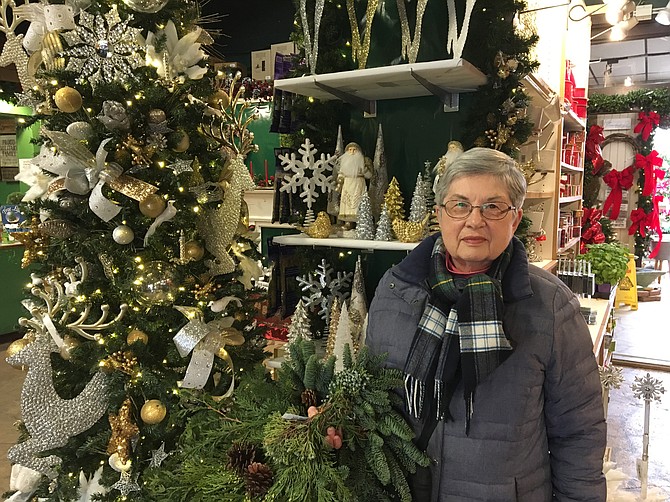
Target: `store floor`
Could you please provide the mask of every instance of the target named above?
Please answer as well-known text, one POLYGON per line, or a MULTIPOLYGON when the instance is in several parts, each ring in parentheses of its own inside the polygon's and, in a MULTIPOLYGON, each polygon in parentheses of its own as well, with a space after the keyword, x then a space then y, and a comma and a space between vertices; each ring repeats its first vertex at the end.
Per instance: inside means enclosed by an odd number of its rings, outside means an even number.
MULTIPOLYGON (((664 293, 660 302, 640 303, 637 312, 625 306, 617 310, 618 321, 615 333, 616 347, 614 362, 621 365, 624 382, 620 389, 613 390, 610 395, 608 426, 608 444, 611 449, 611 457, 623 479, 615 491, 614 482, 609 492, 613 493, 612 501, 634 500, 639 493, 640 483, 636 476, 636 459, 641 457, 644 416, 644 401, 635 397, 631 388, 636 377, 644 377, 648 372, 655 378, 662 381, 666 391, 659 402, 651 402, 651 413, 649 457, 649 486, 653 489, 668 494, 652 500, 670 500, 670 407, 670 344, 667 340, 670 317, 670 279, 666 277, 660 282, 664 293), (639 363, 644 367, 629 367, 639 363)), ((5 361, 6 342, 0 345, 0 380, 3 388, 0 397, 0 494, 9 488, 10 466, 6 458, 7 449, 15 442, 17 435, 13 423, 20 418, 19 401, 23 373, 9 366, 5 361)))

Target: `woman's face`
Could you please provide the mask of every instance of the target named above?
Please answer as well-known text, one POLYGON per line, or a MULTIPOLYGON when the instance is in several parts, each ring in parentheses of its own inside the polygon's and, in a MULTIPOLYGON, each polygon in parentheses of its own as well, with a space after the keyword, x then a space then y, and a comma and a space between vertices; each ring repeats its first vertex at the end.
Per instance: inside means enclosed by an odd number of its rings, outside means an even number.
MULTIPOLYGON (((461 219, 455 219, 449 216, 443 206, 436 206, 437 216, 444 244, 458 270, 468 272, 487 269, 491 264, 507 247, 522 217, 522 209, 509 210, 500 220, 485 219, 478 208, 474 208, 468 217, 461 219)), ((500 203, 505 206, 512 206, 512 202, 502 181, 491 175, 476 175, 457 178, 452 183, 442 204, 452 201, 466 202, 476 206, 488 203, 500 203)))

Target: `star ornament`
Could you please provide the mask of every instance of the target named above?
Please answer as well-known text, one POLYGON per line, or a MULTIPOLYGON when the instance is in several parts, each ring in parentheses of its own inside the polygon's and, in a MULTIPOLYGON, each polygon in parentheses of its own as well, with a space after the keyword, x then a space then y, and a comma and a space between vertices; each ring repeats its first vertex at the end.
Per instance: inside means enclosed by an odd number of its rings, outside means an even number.
POLYGON ((149 467, 154 468, 160 467, 162 463, 169 455, 169 454, 165 452, 165 444, 163 441, 158 449, 152 451, 152 458, 149 467))
POLYGON ((179 175, 185 172, 193 172, 192 163, 193 165, 193 160, 185 159, 178 159, 173 163, 168 165, 169 168, 172 169, 175 175, 179 175))
POLYGON ((120 491, 123 497, 127 497, 130 493, 135 491, 138 492, 141 490, 136 480, 137 476, 133 478, 129 471, 122 471, 120 477, 119 481, 113 484, 111 488, 120 491))
POLYGON ((132 420, 132 412, 130 399, 126 399, 123 403, 117 414, 109 414, 109 420, 112 431, 112 435, 107 448, 109 454, 117 453, 120 459, 124 463, 129 460, 132 438, 139 433, 139 428, 132 420))
POLYGON ((93 15, 83 10, 80 12, 79 25, 74 30, 63 33, 63 37, 70 48, 64 51, 64 55, 69 59, 65 69, 79 74, 77 82, 81 84, 87 82, 93 87, 102 82, 124 81, 134 78, 133 71, 144 64, 143 46, 139 43, 141 30, 127 25, 134 18, 130 15, 125 21, 120 18, 117 8, 113 6, 105 15, 93 15))

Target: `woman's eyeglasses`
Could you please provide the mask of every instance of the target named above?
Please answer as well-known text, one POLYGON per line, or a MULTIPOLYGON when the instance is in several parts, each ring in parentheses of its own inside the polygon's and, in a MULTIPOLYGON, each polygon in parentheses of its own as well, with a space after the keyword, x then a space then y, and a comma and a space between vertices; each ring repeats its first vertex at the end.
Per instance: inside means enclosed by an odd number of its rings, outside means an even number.
POLYGON ((448 216, 454 219, 466 219, 472 212, 476 208, 478 208, 483 218, 490 220, 499 220, 504 218, 508 212, 517 208, 505 203, 497 202, 485 203, 481 205, 473 205, 469 202, 452 200, 438 206, 443 207, 448 216))

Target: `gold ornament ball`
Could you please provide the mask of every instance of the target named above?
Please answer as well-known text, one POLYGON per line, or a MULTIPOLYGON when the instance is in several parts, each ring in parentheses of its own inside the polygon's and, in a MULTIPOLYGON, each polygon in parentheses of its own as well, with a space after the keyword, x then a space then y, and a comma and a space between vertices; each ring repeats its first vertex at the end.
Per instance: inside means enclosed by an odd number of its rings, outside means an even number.
POLYGON ((63 336, 63 344, 60 349, 60 353, 61 357, 65 360, 70 360, 72 356, 71 351, 77 347, 80 346, 81 342, 77 337, 69 335, 63 336))
POLYGON ((151 109, 148 114, 148 122, 152 124, 159 124, 166 121, 166 114, 164 110, 158 109, 151 109))
POLYGON ((134 239, 134 232, 129 226, 125 225, 119 225, 113 230, 112 234, 113 240, 117 243, 122 245, 126 245, 132 243, 134 239))
POLYGON ((201 260, 204 256, 205 251, 203 247, 200 242, 196 241, 190 241, 186 242, 184 251, 187 257, 193 261, 197 261, 201 260))
POLYGON ((140 415, 142 420, 147 424, 152 425, 158 424, 166 417, 167 411, 166 406, 159 400, 153 399, 145 402, 141 409, 140 415))
POLYGON ((187 151, 190 145, 190 140, 188 134, 182 130, 174 132, 171 136, 171 142, 172 146, 171 148, 174 152, 181 153, 187 151))
MULTIPOLYGON (((6 353, 7 359, 15 355, 25 348, 32 341, 26 338, 22 338, 12 342, 6 349, 6 353)), ((18 365, 12 364, 13 367, 19 369, 24 365, 18 364, 18 365)))
POLYGON ((226 91, 222 89, 219 89, 212 94, 207 100, 207 102, 210 106, 215 107, 220 106, 221 109, 228 107, 229 103, 230 103, 230 99, 226 91))
POLYGON ((73 88, 67 86, 56 91, 54 98, 56 106, 62 111, 66 113, 73 113, 79 110, 82 106, 83 101, 80 92, 73 88))
POLYGON ((156 218, 164 211, 166 207, 166 203, 164 199, 159 195, 155 194, 151 194, 144 198, 139 204, 139 208, 141 213, 146 216, 152 218, 156 218))
POLYGON ((148 335, 142 331, 138 329, 132 329, 127 336, 127 342, 129 346, 139 341, 145 345, 148 343, 148 335))

